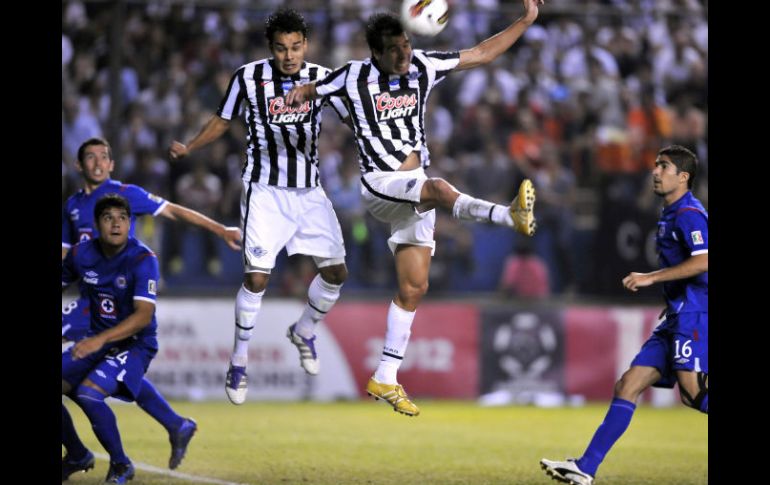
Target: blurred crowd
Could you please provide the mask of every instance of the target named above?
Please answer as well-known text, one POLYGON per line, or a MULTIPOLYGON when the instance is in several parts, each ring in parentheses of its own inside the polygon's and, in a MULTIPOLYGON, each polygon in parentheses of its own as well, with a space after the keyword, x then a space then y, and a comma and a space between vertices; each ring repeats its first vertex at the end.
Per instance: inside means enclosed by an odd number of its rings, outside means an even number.
MULTIPOLYGON (((708 62, 707 0, 548 0, 537 20, 511 50, 489 66, 451 74, 431 96, 426 121, 432 164, 427 174, 445 178, 463 192, 507 205, 523 177, 532 178, 537 189, 538 232, 531 242, 498 227, 466 224, 442 213, 436 227, 437 248, 431 271, 432 292, 484 291, 531 298, 592 293, 591 280, 603 263, 595 241, 607 210, 621 207, 654 217, 661 206, 651 192, 649 176, 658 148, 674 142, 694 150, 701 162, 695 193, 708 206, 707 96, 708 62)), ((62 200, 80 187, 74 164, 78 145, 91 136, 105 136, 113 145, 116 164, 115 179, 134 184, 228 224, 238 224, 241 170, 246 133, 241 123, 233 123, 226 136, 181 162, 170 163, 165 152, 172 139, 188 141, 216 110, 233 71, 246 62, 270 56, 263 33, 264 19, 283 1, 133 1, 120 4, 74 0, 62 2, 62 200)), ((324 118, 319 148, 322 183, 334 204, 346 239, 350 276, 345 289, 367 291, 392 288, 392 265, 386 242, 387 228, 367 215, 359 197, 357 152, 350 133, 330 111, 324 118)), ((240 259, 210 235, 158 220, 142 220, 139 236, 160 252, 167 288, 229 286, 241 278, 240 259)), ((310 26, 308 61, 332 67, 369 56, 362 23, 374 11, 399 9, 399 0, 306 0, 290 4, 303 13, 310 26)), ((436 38, 413 38, 415 48, 446 50, 468 48, 506 27, 523 11, 519 0, 453 0, 450 25, 436 38)), ((310 258, 296 257, 280 260, 271 287, 272 294, 303 294, 315 271, 310 258)))

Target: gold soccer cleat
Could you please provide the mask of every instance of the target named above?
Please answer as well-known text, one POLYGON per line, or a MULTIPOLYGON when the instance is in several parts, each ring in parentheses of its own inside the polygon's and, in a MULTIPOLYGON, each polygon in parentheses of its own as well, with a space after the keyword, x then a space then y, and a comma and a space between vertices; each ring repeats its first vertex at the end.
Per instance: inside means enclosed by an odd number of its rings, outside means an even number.
POLYGON ((410 416, 418 416, 420 412, 419 408, 410 400, 402 386, 398 384, 384 384, 377 381, 373 377, 369 379, 366 388, 367 394, 375 398, 375 400, 383 399, 392 405, 394 410, 403 414, 410 416))
POLYGON ((532 183, 529 179, 525 179, 521 184, 517 195, 511 203, 509 210, 511 216, 514 222, 514 229, 518 232, 528 236, 534 235, 536 228, 536 220, 534 215, 535 193, 535 189, 532 183))

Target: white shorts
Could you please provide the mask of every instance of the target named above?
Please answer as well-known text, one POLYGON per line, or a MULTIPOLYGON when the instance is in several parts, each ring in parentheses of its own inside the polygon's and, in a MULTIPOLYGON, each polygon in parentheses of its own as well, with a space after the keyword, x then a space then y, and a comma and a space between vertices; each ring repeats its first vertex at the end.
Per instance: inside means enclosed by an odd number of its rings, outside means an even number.
POLYGON ((377 219, 391 224, 391 237, 387 240, 390 248, 394 254, 398 244, 407 244, 430 247, 432 256, 435 251, 434 231, 436 215, 434 209, 418 214, 416 207, 419 203, 421 190, 427 178, 422 167, 411 171, 373 172, 364 174, 361 179, 361 193, 368 211, 377 219))
POLYGON ((345 252, 341 228, 334 210, 322 187, 308 188, 285 188, 243 181, 243 189, 241 197, 241 221, 244 237, 243 249, 246 272, 260 271, 268 273, 275 265, 277 255, 285 247, 288 255, 299 254, 313 256, 317 265, 321 267, 344 262, 345 252))

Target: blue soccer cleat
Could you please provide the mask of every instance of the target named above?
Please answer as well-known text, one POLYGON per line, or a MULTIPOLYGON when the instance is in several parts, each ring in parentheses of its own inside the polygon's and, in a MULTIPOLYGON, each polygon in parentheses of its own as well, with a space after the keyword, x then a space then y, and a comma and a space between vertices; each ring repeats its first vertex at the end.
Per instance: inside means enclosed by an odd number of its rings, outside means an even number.
POLYGON ((69 457, 69 453, 62 458, 62 481, 67 481, 72 474, 80 471, 85 472, 94 468, 95 458, 92 452, 87 451, 87 453, 81 460, 73 460, 69 457))
POLYGON ((125 484, 134 478, 135 470, 132 463, 112 463, 111 461, 107 476, 104 483, 125 484))
POLYGON ((197 423, 192 418, 187 418, 176 432, 169 434, 169 440, 171 444, 171 455, 169 461, 169 468, 173 470, 180 465, 186 453, 188 445, 197 430, 197 423))

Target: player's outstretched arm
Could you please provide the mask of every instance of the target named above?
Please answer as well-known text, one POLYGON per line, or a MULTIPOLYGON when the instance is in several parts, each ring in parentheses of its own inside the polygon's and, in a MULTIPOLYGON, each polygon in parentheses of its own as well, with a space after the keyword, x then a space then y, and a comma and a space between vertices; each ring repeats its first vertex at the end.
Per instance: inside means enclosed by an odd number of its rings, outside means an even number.
POLYGON ((315 88, 315 82, 297 86, 288 92, 285 99, 286 104, 290 106, 299 106, 306 101, 313 100, 317 97, 317 92, 315 88))
POLYGON ((218 138, 227 131, 230 122, 217 115, 213 115, 196 136, 186 145, 175 140, 169 148, 169 156, 173 161, 186 156, 194 150, 210 143, 218 138))
POLYGON ((72 354, 75 359, 81 359, 100 349, 108 343, 125 339, 137 333, 151 323, 153 314, 155 309, 155 304, 147 301, 139 300, 134 300, 134 312, 114 327, 107 329, 96 335, 79 341, 72 349, 72 354))
POLYGON ((637 273, 633 272, 623 278, 622 283, 626 289, 636 292, 638 288, 650 286, 655 283, 684 279, 689 278, 708 271, 708 253, 692 256, 678 265, 648 273, 637 273))
POLYGON ((538 5, 544 4, 544 0, 523 0, 525 10, 525 14, 512 23, 509 27, 495 35, 483 41, 474 47, 460 51, 460 58, 459 63, 455 69, 458 70, 464 70, 480 66, 491 62, 512 46, 535 20, 539 14, 538 5))
POLYGON ((199 212, 181 205, 169 202, 160 214, 165 217, 172 220, 179 220, 205 229, 224 239, 228 246, 234 250, 241 250, 242 234, 240 228, 232 226, 226 226, 210 218, 199 212))

